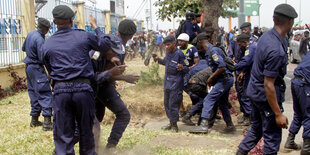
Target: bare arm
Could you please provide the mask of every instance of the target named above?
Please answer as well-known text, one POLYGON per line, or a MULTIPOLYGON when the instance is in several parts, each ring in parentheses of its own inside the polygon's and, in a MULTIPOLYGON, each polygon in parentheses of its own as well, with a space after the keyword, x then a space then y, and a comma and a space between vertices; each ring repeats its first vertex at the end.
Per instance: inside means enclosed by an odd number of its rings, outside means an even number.
POLYGON ((276 78, 273 78, 265 76, 264 81, 264 87, 266 92, 266 96, 269 104, 271 108, 275 114, 276 120, 276 124, 281 128, 287 128, 288 124, 288 120, 287 120, 286 116, 283 115, 280 108, 278 104, 275 87, 274 88, 274 83, 276 78))

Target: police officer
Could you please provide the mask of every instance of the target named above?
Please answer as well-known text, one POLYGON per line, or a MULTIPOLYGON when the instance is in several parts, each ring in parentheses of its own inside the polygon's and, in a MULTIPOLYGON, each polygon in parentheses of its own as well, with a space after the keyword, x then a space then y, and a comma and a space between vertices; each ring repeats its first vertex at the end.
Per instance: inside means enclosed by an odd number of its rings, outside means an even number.
POLYGON ((177 48, 176 43, 176 39, 172 36, 167 36, 163 42, 165 46, 166 50, 166 56, 164 59, 160 59, 158 56, 154 58, 159 64, 165 65, 165 69, 164 92, 164 103, 166 114, 170 122, 169 124, 161 128, 164 130, 171 130, 177 132, 178 132, 178 129, 177 122, 179 119, 179 115, 180 103, 182 102, 183 96, 182 94, 184 82, 184 76, 188 69, 184 62, 185 57, 183 53, 180 49, 177 48))
MULTIPOLYGON (((237 79, 240 73, 241 72, 237 70, 235 73, 235 87, 237 92, 237 96, 240 104, 240 110, 243 114, 243 116, 239 116, 238 119, 238 123, 240 124, 244 123, 246 126, 248 123, 248 121, 251 113, 251 109, 244 106, 250 105, 250 102, 244 103, 243 100, 249 101, 248 100, 243 98, 247 98, 247 97, 243 95, 244 89, 243 91, 242 83, 239 83, 237 79), (246 121, 245 123, 243 122, 246 121)), ((232 40, 230 43, 227 55, 235 61, 235 63, 239 63, 239 61, 243 58, 245 54, 244 51, 241 50, 238 44, 235 40, 232 40)), ((250 44, 256 44, 257 40, 257 38, 252 35, 251 32, 251 23, 247 22, 244 22, 240 27, 241 30, 243 34, 251 35, 250 36, 250 44)))
MULTIPOLYGON (((130 83, 134 83, 138 80, 138 76, 124 75, 119 75, 125 71, 125 65, 114 66, 117 64, 111 61, 117 57, 121 57, 125 54, 125 50, 123 47, 123 43, 126 43, 136 32, 136 25, 130 20, 123 20, 119 25, 119 32, 120 36, 109 35, 105 35, 101 32, 97 32, 104 38, 108 38, 111 42, 111 49, 106 53, 101 54, 99 57, 92 61, 95 74, 95 81, 93 87, 96 93, 96 115, 100 123, 103 119, 104 113, 106 107, 112 111, 116 116, 106 147, 108 149, 115 148, 118 143, 130 120, 130 114, 126 106, 120 97, 120 95, 115 88, 115 80, 122 80, 130 83)), ((96 24, 91 15, 90 22, 93 27, 96 28, 96 24)), ((91 57, 97 56, 93 51, 90 53, 91 57)), ((121 64, 124 64, 123 59, 121 59, 121 64)))
POLYGON ((291 29, 294 23, 294 18, 296 18, 297 14, 294 8, 287 4, 280 4, 275 8, 273 18, 274 24, 274 28, 264 34, 259 40, 257 46, 251 73, 250 81, 247 90, 247 94, 251 100, 253 107, 251 115, 252 125, 247 134, 240 144, 237 155, 247 154, 252 148, 254 148, 259 140, 264 136, 264 143, 263 154, 277 154, 280 146, 282 133, 282 128, 287 128, 288 122, 286 117, 282 113, 283 111, 282 104, 284 100, 285 86, 284 77, 286 73, 287 57, 286 58, 287 42, 285 38, 287 34, 291 29))
MULTIPOLYGON (((181 33, 177 38, 179 46, 178 48, 182 50, 182 51, 185 56, 185 63, 189 69, 190 69, 196 65, 199 60, 198 51, 196 47, 190 44, 189 43, 189 38, 188 34, 184 33, 181 33)), ((185 79, 184 82, 184 91, 189 94, 190 97, 193 105, 197 103, 195 102, 198 102, 199 98, 198 96, 188 91, 187 86, 187 80, 189 79, 185 79)), ((180 112, 180 116, 183 117, 186 113, 184 110, 184 106, 182 102, 180 112)))
POLYGON ((49 84, 48 78, 43 65, 42 60, 42 46, 45 40, 45 35, 48 31, 50 27, 50 22, 43 18, 38 18, 38 26, 37 30, 30 32, 26 38, 22 48, 22 50, 26 52, 27 55, 24 61, 26 65, 25 71, 27 76, 27 88, 29 96, 31 103, 31 110, 30 114, 32 118, 30 125, 32 127, 41 126, 42 122, 38 121, 38 117, 40 116, 41 110, 44 117, 43 130, 45 131, 52 130, 51 115, 52 117, 52 105, 51 101, 52 97, 52 93, 49 84))
POLYGON ((197 15, 193 12, 189 11, 187 12, 186 13, 186 22, 184 26, 184 32, 189 35, 190 38, 189 42, 191 43, 194 38, 198 35, 198 33, 194 24, 195 24, 195 16, 197 15))
POLYGON ((52 12, 54 19, 54 23, 57 25, 58 31, 47 40, 43 46, 43 61, 49 73, 50 77, 53 81, 53 85, 54 129, 54 136, 55 150, 57 155, 74 154, 74 134, 77 121, 77 127, 79 131, 79 148, 80 154, 95 154, 94 147, 94 139, 92 130, 93 126, 93 122, 95 115, 95 100, 93 91, 90 85, 90 79, 94 77, 94 74, 89 53, 91 49, 102 51, 110 49, 110 41, 105 38, 99 38, 95 35, 81 30, 76 30, 72 29, 74 13, 68 6, 63 5, 59 5, 54 8, 52 12))
POLYGON ((201 116, 202 120, 199 126, 189 131, 191 133, 208 133, 208 119, 210 119, 212 114, 212 110, 216 104, 218 104, 223 116, 225 123, 226 121, 226 128, 222 131, 226 133, 236 131, 232 121, 227 103, 228 101, 229 91, 233 84, 234 78, 233 80, 232 73, 226 68, 226 64, 224 61, 224 55, 223 51, 219 48, 212 45, 208 40, 210 36, 202 33, 197 37, 198 41, 198 46, 204 49, 206 54, 206 59, 208 64, 211 68, 213 73, 208 79, 206 83, 208 87, 214 86, 213 87, 210 92, 204 99, 203 103, 203 107, 201 116))
POLYGON ((245 53, 243 58, 239 61, 239 63, 235 65, 235 69, 240 73, 238 77, 237 78, 237 82, 240 84, 242 92, 241 102, 243 103, 242 107, 243 107, 244 114, 244 118, 243 123, 245 126, 249 126, 251 122, 250 120, 250 116, 252 107, 250 99, 247 97, 246 92, 246 88, 247 88, 250 77, 251 68, 253 63, 253 59, 255 52, 256 48, 256 44, 250 44, 250 36, 244 33, 237 36, 237 42, 242 52, 245 53))
POLYGON ((294 117, 290 126, 289 130, 289 134, 286 142, 284 147, 288 149, 293 149, 297 150, 300 149, 300 145, 296 144, 294 141, 295 136, 298 132, 302 124, 304 128, 302 138, 303 136, 303 146, 301 151, 301 155, 309 155, 310 153, 310 129, 309 124, 310 126, 309 118, 310 116, 308 111, 310 102, 310 69, 309 71, 310 65, 310 52, 308 52, 305 56, 304 58, 294 71, 294 76, 296 77, 291 80, 291 86, 293 101, 294 117))

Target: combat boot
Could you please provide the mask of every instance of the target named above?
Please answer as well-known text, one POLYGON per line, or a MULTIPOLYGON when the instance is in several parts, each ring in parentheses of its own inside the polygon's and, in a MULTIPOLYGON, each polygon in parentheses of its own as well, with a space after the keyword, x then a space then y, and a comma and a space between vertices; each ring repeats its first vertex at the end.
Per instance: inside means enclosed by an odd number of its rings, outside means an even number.
POLYGON ((106 148, 105 146, 105 150, 106 154, 111 155, 116 155, 117 154, 116 145, 117 144, 107 143, 106 148))
POLYGON ((30 123, 30 127, 33 127, 42 126, 42 122, 41 122, 37 119, 40 117, 36 116, 32 116, 31 122, 30 123))
POLYGON ((236 131, 236 129, 232 121, 228 121, 227 123, 226 121, 226 126, 222 132, 225 133, 231 133, 235 131, 236 131))
POLYGON ((208 133, 208 120, 204 118, 202 118, 201 121, 200 125, 189 131, 189 133, 199 134, 203 134, 208 133))
POLYGON ((295 143, 294 138, 295 140, 295 134, 289 133, 287 139, 287 140, 284 147, 286 149, 300 150, 301 148, 301 146, 295 143))
POLYGON ((45 131, 49 131, 53 130, 53 126, 51 121, 51 117, 50 116, 46 116, 44 117, 43 128, 41 128, 45 131))
POLYGON ((303 139, 303 146, 301 150, 300 155, 310 155, 310 139, 303 139))
POLYGON ((251 120, 249 115, 244 115, 244 119, 243 124, 245 126, 250 126, 251 124, 251 120))
POLYGON ((178 129, 177 122, 171 122, 171 124, 170 122, 171 126, 170 130, 176 132, 178 132, 178 129))
POLYGON ((188 112, 186 115, 182 117, 182 122, 186 124, 186 125, 193 126, 196 124, 191 121, 191 116, 188 112))
POLYGON ((163 130, 170 130, 171 128, 171 123, 170 123, 166 125, 161 128, 163 130))

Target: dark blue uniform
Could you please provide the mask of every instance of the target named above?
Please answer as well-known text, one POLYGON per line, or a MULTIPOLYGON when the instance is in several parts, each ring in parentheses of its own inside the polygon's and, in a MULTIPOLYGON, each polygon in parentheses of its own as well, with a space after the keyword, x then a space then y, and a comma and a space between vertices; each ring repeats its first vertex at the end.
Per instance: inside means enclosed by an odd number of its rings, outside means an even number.
MULTIPOLYGON (((96 115, 100 123, 103 119, 105 112, 105 107, 106 107, 112 111, 116 116, 115 122, 114 122, 110 136, 108 139, 108 143, 112 144, 117 145, 130 120, 130 114, 126 106, 120 97, 120 95, 115 88, 114 84, 116 83, 109 81, 110 77, 111 77, 109 72, 108 69, 115 66, 111 62, 105 59, 100 56, 97 60, 92 60, 92 62, 95 74, 95 80, 93 86, 96 96, 96 115)), ((90 51, 90 55, 94 54, 90 51)))
POLYGON ((89 55, 89 51, 92 49, 100 51, 108 50, 110 47, 110 42, 107 38, 102 40, 95 35, 81 30, 76 30, 69 28, 60 29, 46 41, 43 46, 44 62, 51 78, 55 81, 53 102, 54 112, 54 140, 56 152, 58 154, 74 154, 74 132, 76 127, 75 122, 76 121, 80 135, 79 139, 80 145, 80 154, 94 154, 94 138, 92 130, 93 128, 93 122, 95 115, 95 98, 89 80, 94 77, 93 69, 89 55))
POLYGON ((166 53, 166 57, 163 59, 159 59, 158 62, 160 64, 165 65, 165 69, 164 90, 164 103, 166 114, 170 121, 171 122, 177 122, 179 119, 179 113, 180 105, 182 101, 183 97, 182 93, 183 89, 184 81, 184 75, 188 70, 184 62, 185 57, 181 50, 179 49, 175 49, 177 50, 171 53, 167 52, 166 53), (177 66, 178 64, 182 64, 184 68, 182 72, 177 70, 177 66))
POLYGON ((310 109, 310 52, 308 52, 305 56, 304 58, 294 71, 295 78, 292 79, 291 84, 291 89, 293 100, 294 117, 289 129, 289 133, 297 134, 302 124, 304 128, 302 137, 305 139, 310 139, 310 112, 307 110, 310 109))
POLYGON ((245 52, 244 51, 245 55, 239 62, 239 63, 235 65, 235 69, 239 72, 243 72, 244 74, 244 76, 242 82, 239 84, 243 87, 240 89, 242 90, 241 101, 243 104, 244 105, 240 106, 241 111, 245 113, 245 114, 249 116, 251 113, 252 108, 250 99, 248 97, 246 93, 246 91, 249 81, 251 73, 251 70, 253 62, 254 54, 255 56, 256 45, 252 44, 250 44, 247 48, 245 52))
POLYGON ((189 42, 191 42, 196 36, 195 32, 195 28, 194 23, 190 21, 186 21, 185 26, 184 24, 185 33, 189 35, 190 39, 189 42))
POLYGON ((264 76, 276 78, 274 86, 276 91, 277 99, 280 108, 282 109, 282 102, 284 102, 285 83, 283 79, 286 73, 287 58, 286 55, 287 47, 287 43, 286 39, 281 36, 274 28, 264 34, 259 40, 257 44, 256 52, 254 58, 254 62, 252 67, 250 81, 247 90, 247 94, 251 100, 253 107, 251 115, 252 125, 250 129, 245 137, 239 146, 239 151, 245 153, 249 152, 255 146, 262 136, 264 137, 264 143, 263 154, 276 154, 279 150, 281 140, 282 132, 281 128, 277 126, 275 119, 275 115, 268 103, 264 86, 264 76))
POLYGON ((31 104, 31 109, 30 116, 39 116, 41 112, 43 116, 52 116, 52 102, 51 104, 52 97, 52 93, 49 85, 49 81, 43 65, 41 57, 42 55, 42 46, 45 40, 45 36, 41 31, 36 30, 29 33, 23 45, 22 50, 26 52, 27 55, 24 61, 26 65, 25 71, 27 76, 27 88, 31 104))
MULTIPOLYGON (((231 118, 227 102, 228 102, 229 91, 233 84, 234 78, 233 80, 232 73, 227 69, 226 69, 224 74, 220 77, 217 78, 214 84, 213 88, 210 92, 204 99, 203 103, 203 107, 201 117, 206 119, 210 119, 214 106, 219 105, 219 107, 222 112, 223 118, 225 122, 230 122, 231 118)), ((206 59, 213 72, 215 72, 218 68, 225 67, 226 67, 226 63, 224 61, 224 57, 223 53, 220 48, 216 47, 211 44, 209 44, 208 49, 206 52, 206 59)))
MULTIPOLYGON (((237 80, 238 77, 241 71, 240 70, 236 70, 235 75, 235 86, 237 93, 238 100, 240 104, 240 109, 244 114, 249 115, 250 113, 248 106, 249 105, 249 101, 248 101, 246 96, 245 95, 245 91, 243 83, 239 83, 237 80), (244 102, 245 99, 245 104, 244 102)), ((227 55, 228 56, 232 59, 238 64, 245 55, 245 52, 241 50, 237 42, 233 40, 230 43, 227 55)), ((257 42, 257 38, 252 35, 251 34, 250 41, 250 45, 252 45, 256 46, 257 42)))

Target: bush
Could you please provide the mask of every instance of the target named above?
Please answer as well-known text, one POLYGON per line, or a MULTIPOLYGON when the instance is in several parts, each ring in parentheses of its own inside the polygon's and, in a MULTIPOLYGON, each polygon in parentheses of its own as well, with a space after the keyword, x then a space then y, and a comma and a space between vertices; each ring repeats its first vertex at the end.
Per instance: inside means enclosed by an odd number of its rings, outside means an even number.
POLYGON ((159 64, 157 63, 151 63, 153 64, 149 67, 149 71, 147 72, 145 72, 141 71, 141 76, 139 82, 138 80, 138 85, 143 85, 141 86, 150 85, 154 85, 161 84, 163 83, 163 79, 159 76, 159 64))

